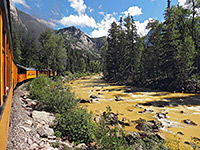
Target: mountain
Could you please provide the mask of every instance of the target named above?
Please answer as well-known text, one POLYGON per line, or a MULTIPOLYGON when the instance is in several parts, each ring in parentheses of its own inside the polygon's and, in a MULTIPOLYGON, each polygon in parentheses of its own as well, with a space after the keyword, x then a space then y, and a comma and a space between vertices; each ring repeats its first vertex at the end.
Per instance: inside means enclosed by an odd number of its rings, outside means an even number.
POLYGON ((73 26, 58 30, 57 29, 56 33, 62 35, 64 39, 65 43, 66 46, 72 48, 70 49, 82 51, 82 53, 86 53, 90 54, 95 57, 98 58, 100 58, 100 50, 104 43, 105 43, 106 37, 96 38, 92 38, 90 37, 79 29, 76 27, 73 26))
POLYGON ((48 27, 38 19, 31 16, 19 10, 13 5, 12 1, 10 1, 11 16, 12 30, 13 32, 17 32, 20 38, 24 39, 25 38, 28 36, 36 40, 37 43, 38 41, 38 39, 41 33, 45 31, 48 27))
MULTIPOLYGON (((93 59, 97 59, 100 58, 100 50, 106 41, 106 37, 96 38, 92 38, 87 35, 79 29, 73 26, 69 27, 55 31, 56 34, 59 34, 63 36, 65 44, 66 49, 71 48, 72 50, 76 50, 80 53, 85 56, 92 56, 93 59)), ((48 27, 38 19, 31 16, 19 10, 13 5, 12 0, 10 4, 11 10, 11 14, 12 30, 13 32, 17 32, 20 39, 24 39, 25 41, 28 35, 31 38, 35 39, 38 47, 40 45, 38 39, 41 33, 45 31, 48 27)))

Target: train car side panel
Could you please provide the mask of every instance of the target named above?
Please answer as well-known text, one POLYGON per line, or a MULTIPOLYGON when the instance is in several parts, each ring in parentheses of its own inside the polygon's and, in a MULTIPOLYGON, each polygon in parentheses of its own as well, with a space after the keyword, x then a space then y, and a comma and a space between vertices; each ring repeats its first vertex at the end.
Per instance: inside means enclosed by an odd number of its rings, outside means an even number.
POLYGON ((1 138, 0 143, 0 150, 6 150, 7 146, 8 134, 9 129, 10 115, 11 110, 12 98, 13 92, 13 88, 11 85, 11 89, 9 91, 8 96, 4 104, 3 105, 2 109, 3 113, 1 115, 3 116, 0 116, 0 140, 1 138))
POLYGON ((32 71, 26 71, 26 77, 27 79, 36 78, 36 71, 32 70, 34 71, 30 70, 32 71))
POLYGON ((0 74, 0 107, 3 103, 3 79, 2 74, 3 74, 2 70, 3 66, 2 61, 2 51, 3 43, 2 45, 3 37, 2 38, 3 33, 2 29, 3 27, 3 23, 2 12, 0 8, 0 71, 1 69, 0 74))
POLYGON ((26 80, 26 74, 18 74, 17 76, 17 80, 18 82, 22 82, 22 81, 26 80))

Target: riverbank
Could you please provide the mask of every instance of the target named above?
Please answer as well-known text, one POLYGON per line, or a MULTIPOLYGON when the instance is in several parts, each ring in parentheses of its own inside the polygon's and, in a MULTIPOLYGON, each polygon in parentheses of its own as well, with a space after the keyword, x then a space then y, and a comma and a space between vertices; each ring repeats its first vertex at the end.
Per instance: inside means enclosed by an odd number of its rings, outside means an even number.
MULTIPOLYGON (((182 146, 182 149, 192 149, 191 142, 192 141, 191 136, 199 140, 200 131, 199 127, 200 123, 199 116, 200 118, 200 99, 199 95, 182 93, 175 93, 152 91, 148 91, 148 89, 143 89, 133 88, 125 86, 118 86, 111 83, 107 83, 101 79, 101 76, 93 76, 89 77, 72 81, 70 83, 73 92, 75 92, 76 97, 81 99, 90 100, 92 99, 93 103, 82 104, 82 106, 87 105, 87 109, 93 112, 94 115, 98 115, 105 111, 106 106, 110 105, 114 113, 119 113, 119 120, 126 120, 126 122, 131 122, 137 120, 141 118, 145 120, 154 120, 162 122, 163 126, 159 132, 162 137, 171 141, 172 146, 182 146), (91 95, 97 98, 91 98, 90 99, 91 95), (196 124, 192 124, 193 121, 196 124), (159 114, 166 114, 162 115, 159 114)), ((125 131, 139 131, 134 127, 137 125, 125 126, 125 131)))

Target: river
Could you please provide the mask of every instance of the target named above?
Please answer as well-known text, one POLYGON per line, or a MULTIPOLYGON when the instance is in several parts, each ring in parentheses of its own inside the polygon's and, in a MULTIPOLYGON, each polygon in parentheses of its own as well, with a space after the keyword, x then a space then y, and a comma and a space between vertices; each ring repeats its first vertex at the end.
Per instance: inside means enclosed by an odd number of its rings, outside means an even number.
MULTIPOLYGON (((184 149, 192 149, 189 145, 183 142, 191 142, 191 138, 194 137, 200 138, 200 96, 196 94, 178 93, 174 93, 152 90, 145 89, 141 88, 137 88, 126 86, 121 86, 111 83, 107 83, 103 80, 102 80, 100 75, 94 75, 96 76, 87 77, 80 79, 71 81, 70 85, 77 98, 89 100, 91 95, 99 97, 95 99, 94 98, 92 103, 82 104, 82 106, 87 105, 88 111, 92 111, 94 115, 99 115, 103 113, 108 105, 111 106, 112 111, 119 114, 119 120, 124 120, 125 122, 129 122, 137 120, 140 118, 147 120, 156 120, 162 122, 163 126, 157 133, 167 141, 169 142, 165 144, 173 149, 179 148, 184 149), (183 122, 187 119, 191 120, 197 125, 190 125, 183 122), (158 117, 158 113, 166 114, 166 118, 158 117)), ((134 125, 124 127, 126 131, 138 131, 134 125)))

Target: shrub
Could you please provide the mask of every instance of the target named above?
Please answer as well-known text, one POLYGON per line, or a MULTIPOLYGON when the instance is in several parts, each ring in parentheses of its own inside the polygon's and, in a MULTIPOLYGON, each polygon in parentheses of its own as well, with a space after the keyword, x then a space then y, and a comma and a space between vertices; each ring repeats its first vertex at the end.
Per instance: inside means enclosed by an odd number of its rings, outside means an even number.
POLYGON ((102 148, 100 149, 106 149, 121 150, 128 149, 128 144, 124 137, 125 135, 122 129, 120 128, 119 127, 119 123, 117 119, 117 117, 113 117, 112 118, 113 114, 110 107, 107 107, 107 110, 101 118, 99 122, 97 123, 98 127, 96 128, 95 135, 98 146, 102 148), (112 126, 111 128, 111 124, 115 126, 114 127, 112 126))
POLYGON ((75 144, 84 143, 88 145, 90 143, 94 140, 94 130, 95 126, 94 123, 91 122, 91 117, 92 117, 91 113, 88 113, 86 108, 77 108, 75 109, 71 109, 68 111, 62 112, 61 114, 57 114, 56 117, 58 119, 58 123, 56 127, 56 131, 59 132, 57 131, 61 132, 63 137, 65 137, 67 136, 69 141, 71 142, 75 142, 75 144))
POLYGON ((47 99, 49 99, 50 94, 49 89, 50 91, 52 84, 52 80, 51 82, 50 78, 43 76, 45 75, 40 75, 40 76, 32 81, 31 80, 31 85, 29 85, 30 92, 30 96, 29 97, 33 99, 36 99, 42 102, 46 100, 47 99))

